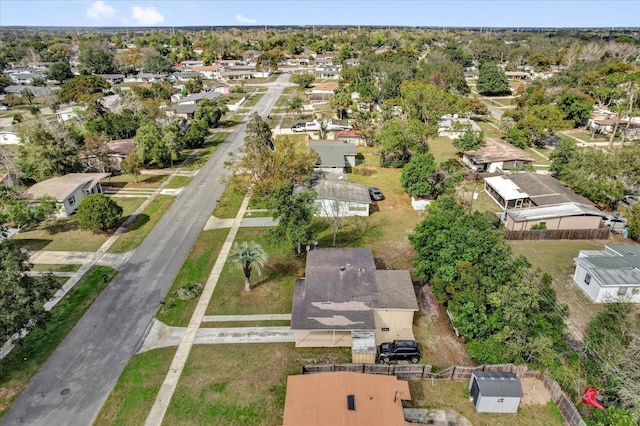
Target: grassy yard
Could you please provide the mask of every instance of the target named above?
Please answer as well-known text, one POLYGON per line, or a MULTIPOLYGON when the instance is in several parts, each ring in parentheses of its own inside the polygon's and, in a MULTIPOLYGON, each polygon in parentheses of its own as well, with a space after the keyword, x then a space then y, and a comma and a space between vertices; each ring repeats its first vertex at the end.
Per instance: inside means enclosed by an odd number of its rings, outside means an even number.
POLYGON ((95 252, 108 238, 110 234, 104 233, 93 233, 89 231, 80 230, 77 222, 74 217, 68 217, 64 218, 47 220, 41 223, 37 226, 26 231, 22 231, 11 238, 21 247, 28 250, 39 251, 43 250, 54 251, 86 251, 95 252))
POLYGON ((223 270, 206 313, 208 315, 290 313, 295 279, 304 273, 304 257, 299 257, 272 244, 265 234, 266 230, 262 228, 241 228, 236 237, 235 242, 256 241, 268 253, 269 259, 260 276, 254 273, 251 280, 254 287, 252 291, 248 293, 244 292, 244 280, 242 271, 228 261, 223 270))
POLYGON ((107 284, 103 282, 102 274, 107 274, 109 282, 118 271, 105 267, 93 267, 82 279, 51 311, 52 316, 45 329, 32 330, 24 339, 21 345, 14 348, 4 359, 0 360, 0 416, 5 412, 18 395, 28 384, 33 376, 80 319, 100 294, 107 284))
POLYGON ((256 92, 251 94, 250 94, 247 100, 243 103, 241 107, 247 109, 249 109, 256 105, 259 100, 261 99, 264 94, 265 93, 260 93, 256 92))
POLYGON ((175 189, 185 187, 194 179, 192 177, 184 176, 174 176, 165 187, 165 188, 170 189, 175 189))
POLYGON ((78 270, 82 265, 73 265, 51 264, 34 264, 31 270, 34 271, 57 272, 74 272, 78 270))
POLYGON ((165 175, 144 174, 138 175, 138 182, 136 183, 133 176, 129 174, 122 174, 109 177, 109 178, 101 184, 104 186, 112 186, 120 189, 125 188, 129 189, 133 188, 146 189, 153 189, 157 188, 166 180, 167 176, 165 175))
POLYGON ((150 411, 160 387, 168 370, 177 348, 173 347, 154 350, 133 356, 128 363, 95 420, 94 425, 143 425, 150 411))
POLYGON ((564 424, 563 420, 554 404, 550 402, 545 405, 521 405, 517 414, 502 414, 476 413, 473 403, 469 401, 468 380, 439 380, 432 382, 428 380, 408 381, 413 400, 405 406, 433 409, 442 409, 455 411, 470 421, 472 425, 481 426, 547 426, 556 425, 560 426, 564 424))
POLYGON ((551 162, 549 159, 551 154, 553 151, 547 148, 542 148, 538 147, 532 148, 528 147, 524 151, 534 158, 534 164, 541 165, 545 165, 550 166, 551 162))
POLYGON ((215 217, 223 219, 235 218, 239 210, 243 200, 246 194, 239 184, 232 181, 226 188, 218 202, 212 214, 215 217))
MULTIPOLYGON (((190 161, 181 169, 188 171, 197 170, 201 168, 213 154, 221 143, 224 142, 231 132, 217 132, 208 136, 207 144, 198 150, 197 154, 193 155, 190 161)), ((191 154, 196 150, 190 150, 186 153, 191 154)))
POLYGON ((312 113, 304 113, 296 116, 292 114, 287 114, 282 118, 281 128, 290 128, 294 124, 300 122, 312 121, 316 116, 312 113))
POLYGON ((161 321, 168 325, 177 326, 187 326, 197 303, 198 298, 187 301, 178 299, 175 294, 175 291, 186 284, 197 282, 204 286, 207 280, 228 233, 229 229, 217 229, 202 232, 192 248, 187 258, 181 268, 168 294, 165 299, 164 304, 156 316, 161 321))
MULTIPOLYGON (((609 136, 596 133, 592 139, 591 132, 586 130, 579 129, 575 129, 565 132, 572 136, 581 140, 586 143, 609 142, 609 136)), ((618 140, 616 138, 616 143, 618 140)))
POLYGON ((115 242, 110 248, 108 252, 115 253, 123 253, 131 250, 139 246, 160 219, 166 210, 172 205, 175 200, 174 196, 159 195, 148 206, 133 222, 127 229, 115 242))
POLYGON ((293 344, 246 344, 244 345, 224 345, 194 346, 174 396, 167 411, 163 424, 168 426, 175 425, 281 425, 286 391, 286 380, 289 375, 300 374, 302 365, 308 363, 350 362, 349 349, 298 348, 294 349, 293 344))
POLYGON ((458 149, 453 146, 452 140, 446 137, 440 137, 436 138, 429 139, 429 150, 434 156, 437 163, 441 163, 447 160, 459 157, 458 156, 458 149))
POLYGON ((604 247, 604 243, 600 241, 586 240, 556 240, 552 241, 510 241, 514 254, 525 256, 534 267, 550 274, 553 278, 553 286, 556 291, 559 302, 569 306, 569 316, 567 323, 570 329, 574 329, 581 333, 585 333, 587 325, 592 316, 599 312, 603 306, 593 303, 589 297, 574 283, 572 278, 575 267, 572 259, 578 255, 579 250, 599 250, 604 247))
POLYGON ((498 129, 493 126, 488 122, 480 121, 476 121, 476 122, 482 130, 485 137, 500 138, 502 138, 502 135, 499 129, 498 129))

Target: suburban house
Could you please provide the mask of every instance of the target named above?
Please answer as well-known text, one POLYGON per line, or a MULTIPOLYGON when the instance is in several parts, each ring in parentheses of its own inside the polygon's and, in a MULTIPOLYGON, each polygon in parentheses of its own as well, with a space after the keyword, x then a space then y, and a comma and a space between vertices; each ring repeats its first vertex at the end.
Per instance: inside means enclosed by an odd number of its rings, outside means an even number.
POLYGON ((336 80, 340 78, 341 73, 342 69, 341 66, 324 65, 322 66, 316 66, 315 71, 316 78, 321 79, 334 79, 336 80))
POLYGON ((136 151, 137 147, 135 144, 133 139, 122 139, 120 140, 112 140, 106 144, 102 158, 97 158, 96 154, 88 154, 80 155, 79 158, 86 171, 96 171, 104 170, 105 166, 110 170, 121 170, 121 163, 128 153, 136 151))
POLYGON ((624 245, 606 245, 603 250, 581 250, 574 260, 576 266, 572 280, 596 303, 602 303, 618 301, 626 301, 634 303, 640 303, 640 246, 624 245))
POLYGON ((377 270, 371 250, 367 248, 323 248, 309 251, 306 260, 305 276, 297 280, 294 287, 291 327, 295 334, 295 347, 352 347, 352 363, 375 363, 376 346, 381 343, 401 339, 414 340, 412 328, 414 312, 419 310, 409 271, 403 270, 377 270))
POLYGON ((321 373, 290 376, 287 379, 283 426, 297 426, 301 425, 314 426, 348 426, 367 425, 408 426, 404 416, 402 400, 412 400, 407 380, 399 380, 394 376, 368 374, 349 372, 327 372, 321 373))
MULTIPOLYGON (((61 109, 55 112, 56 117, 59 123, 64 123, 71 120, 78 121, 80 118, 77 113, 77 109, 75 110, 71 107, 66 107, 68 108, 61 109)), ((82 107, 77 107, 80 108, 82 107)))
POLYGON ((179 105, 187 105, 191 104, 195 105, 200 101, 205 99, 212 100, 217 100, 223 95, 219 92, 211 91, 209 92, 204 92, 191 94, 183 98, 178 99, 176 102, 179 105))
POLYGON ((191 70, 197 72, 201 74, 207 79, 213 79, 218 71, 218 67, 215 65, 210 65, 208 66, 204 65, 206 66, 201 66, 191 67, 191 70))
POLYGON ((356 147, 352 144, 339 141, 327 140, 308 140, 307 147, 309 151, 313 150, 317 152, 320 157, 320 162, 316 164, 316 168, 320 168, 324 170, 341 172, 356 165, 356 147))
POLYGON ((45 97, 54 95, 60 90, 59 86, 48 87, 46 86, 31 86, 15 85, 11 85, 4 88, 4 94, 8 94, 21 95, 22 90, 26 89, 30 90, 33 94, 35 98, 45 97))
POLYGON ((366 146, 366 141, 364 137, 360 135, 357 131, 349 130, 342 130, 335 133, 336 139, 345 142, 358 146, 366 146))
POLYGON ((165 109, 166 116, 176 116, 184 118, 188 120, 193 119, 195 111, 197 108, 197 103, 188 103, 184 104, 175 104, 170 106, 165 109))
POLYGON ((515 209, 510 209, 506 211, 506 218, 505 225, 508 230, 518 231, 535 229, 534 227, 539 228, 559 230, 572 229, 599 229, 605 214, 593 206, 574 202, 568 202, 566 203, 553 204, 534 207, 515 209))
POLYGON ((332 52, 328 53, 318 54, 315 57, 315 65, 318 66, 333 65, 333 62, 336 55, 332 52))
POLYGON ((227 80, 243 80, 252 78, 252 74, 256 71, 254 70, 248 69, 232 70, 228 69, 223 71, 219 71, 220 78, 227 80))
POLYGON ((347 182, 339 179, 342 175, 337 179, 320 179, 316 181, 311 186, 316 192, 317 196, 315 202, 318 217, 325 217, 369 216, 370 212, 371 199, 368 189, 365 185, 347 182))
POLYGON ((197 60, 185 60, 180 62, 180 67, 184 69, 190 69, 193 67, 198 67, 205 66, 205 61, 197 60))
POLYGON ((13 127, 8 127, 0 130, 0 145, 17 145, 21 143, 20 138, 16 131, 13 127))
POLYGON ((29 188, 25 193, 34 201, 42 197, 47 196, 53 197, 56 201, 59 216, 68 216, 72 214, 76 211, 79 204, 86 196, 96 193, 102 193, 102 189, 100 181, 110 176, 112 173, 71 173, 63 176, 56 177, 37 183, 29 188))
POLYGON ((207 91, 210 91, 220 93, 225 95, 229 95, 232 91, 232 87, 226 84, 220 82, 214 81, 209 83, 208 83, 204 86, 207 91))
POLYGON ((524 171, 527 166, 533 163, 533 158, 523 150, 501 140, 494 138, 486 138, 485 143, 482 147, 475 151, 464 153, 462 161, 466 165, 474 172, 483 172, 494 173, 499 171, 510 172, 519 172, 524 171))
POLYGON ((183 71, 175 73, 173 73, 170 77, 172 81, 188 81, 192 79, 199 78, 205 78, 205 76, 201 73, 197 71, 194 71, 191 70, 187 71, 183 71))
POLYGON ((593 206, 592 202, 586 198, 577 194, 551 176, 537 173, 519 173, 485 178, 485 192, 504 210, 569 203, 576 203, 588 206, 593 206))
POLYGON ((449 114, 443 116, 438 119, 438 135, 442 137, 447 137, 451 139, 456 139, 461 136, 469 130, 480 133, 481 129, 475 121, 465 118, 461 118, 456 114, 449 114))
POLYGON ((111 84, 118 84, 123 82, 125 78, 125 74, 95 74, 95 76, 100 77, 106 80, 111 84))
POLYGON ((312 87, 306 92, 309 96, 309 99, 312 104, 314 103, 325 102, 331 99, 334 95, 335 91, 338 87, 338 83, 333 81, 316 84, 312 87))
POLYGON ((469 391, 477 413, 517 413, 518 408, 523 394, 519 379, 513 373, 505 372, 476 371, 472 373, 469 384, 469 391))

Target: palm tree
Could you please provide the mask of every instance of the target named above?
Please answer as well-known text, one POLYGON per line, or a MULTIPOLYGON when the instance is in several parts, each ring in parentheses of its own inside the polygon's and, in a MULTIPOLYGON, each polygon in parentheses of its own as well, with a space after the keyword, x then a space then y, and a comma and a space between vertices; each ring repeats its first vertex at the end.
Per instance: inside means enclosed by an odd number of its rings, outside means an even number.
POLYGON ((249 242, 245 242, 239 243, 234 243, 229 256, 230 261, 243 271, 245 279, 245 291, 250 293, 251 289, 250 278, 252 270, 256 270, 259 275, 261 274, 261 269, 267 261, 268 256, 261 246, 254 241, 249 242))

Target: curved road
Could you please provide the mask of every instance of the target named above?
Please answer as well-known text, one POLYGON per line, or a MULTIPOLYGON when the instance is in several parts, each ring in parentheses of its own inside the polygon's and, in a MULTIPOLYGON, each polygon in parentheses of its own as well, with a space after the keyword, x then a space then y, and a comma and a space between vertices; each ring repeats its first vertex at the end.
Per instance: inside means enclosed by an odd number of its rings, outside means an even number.
MULTIPOLYGON (((142 343, 146 330, 188 254, 211 214, 225 187, 219 180, 225 173, 223 165, 228 158, 227 153, 240 147, 246 134, 244 120, 232 133, 184 190, 141 245, 123 266, 111 283, 34 377, 29 385, 0 420, 0 425, 91 425, 128 361, 142 343)), ((269 113, 291 77, 283 72, 251 110, 265 116, 269 113)))

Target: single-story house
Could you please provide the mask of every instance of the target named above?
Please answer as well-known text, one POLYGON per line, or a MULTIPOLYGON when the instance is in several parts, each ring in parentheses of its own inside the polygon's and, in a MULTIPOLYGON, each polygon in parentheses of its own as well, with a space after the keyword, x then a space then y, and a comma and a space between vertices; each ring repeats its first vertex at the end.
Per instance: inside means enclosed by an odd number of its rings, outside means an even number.
POLYGON ((172 81, 188 81, 192 79, 199 78, 205 78, 205 76, 199 72, 195 71, 180 71, 182 72, 177 72, 172 74, 170 78, 171 78, 172 81))
POLYGON ((350 130, 343 130, 336 132, 335 136, 337 140, 340 140, 358 146, 365 146, 366 142, 365 138, 356 131, 350 130))
POLYGON ((165 112, 167 116, 175 116, 182 117, 188 120, 193 119, 195 111, 197 107, 196 103, 189 103, 185 104, 174 104, 166 108, 165 112))
POLYGON ((345 60, 345 64, 349 66, 356 66, 360 64, 360 58, 358 57, 354 58, 349 58, 345 60))
POLYGON ((59 86, 50 87, 44 86, 31 86, 15 85, 12 85, 5 87, 4 92, 8 94, 20 95, 23 89, 28 89, 33 93, 35 98, 50 96, 54 95, 57 91, 61 90, 59 86))
POLYGON ((56 117, 59 123, 64 123, 71 120, 78 121, 80 118, 75 110, 71 107, 66 107, 68 108, 61 109, 55 112, 56 117))
POLYGON ((118 84, 123 82, 125 78, 125 74, 95 74, 95 76, 100 77, 106 80, 111 84, 118 84))
POLYGON ((414 340, 412 328, 414 312, 419 310, 409 271, 403 270, 377 270, 371 250, 367 248, 323 248, 309 251, 306 260, 305 276, 297 280, 294 287, 291 327, 294 331, 296 347, 352 347, 352 362, 363 363, 375 363, 376 346, 381 343, 401 339, 414 340))
POLYGON ((467 118, 461 118, 456 114, 449 114, 443 116, 438 119, 438 135, 442 137, 447 137, 451 139, 456 139, 461 136, 469 130, 480 133, 481 129, 475 121, 467 118))
POLYGON ((478 371, 472 373, 469 385, 469 391, 477 412, 482 413, 517 413, 518 407, 523 394, 519 379, 513 373, 507 372, 500 372, 478 371))
POLYGON ((20 137, 16 131, 13 127, 8 127, 0 130, 0 145, 17 145, 21 143, 20 137))
POLYGON ((640 246, 624 245, 606 245, 604 250, 581 250, 574 260, 576 266, 572 280, 596 303, 612 302, 621 300, 633 303, 640 303, 640 246))
POLYGON ((180 62, 180 67, 185 69, 194 67, 198 67, 205 66, 205 61, 197 60, 185 60, 180 62))
POLYGON ((321 179, 315 182, 312 186, 317 195, 315 203, 318 216, 324 217, 369 216, 370 212, 371 199, 368 189, 365 185, 347 182, 339 179, 341 176, 336 179, 321 179))
POLYGON ((407 380, 399 380, 394 376, 368 374, 349 372, 327 372, 321 373, 289 376, 287 380, 283 426, 345 426, 368 425, 403 426, 410 425, 405 420, 402 400, 412 400, 407 380))
POLYGON ((335 57, 335 53, 331 52, 333 53, 329 53, 317 54, 315 57, 315 65, 317 66, 328 65, 332 65, 335 57))
POLYGON ((205 90, 220 93, 225 95, 229 95, 232 91, 232 87, 229 85, 219 82, 214 81, 209 83, 205 84, 205 90))
POLYGON ((203 75, 206 79, 212 79, 217 75, 218 67, 215 65, 210 65, 208 66, 204 65, 206 66, 201 66, 191 67, 191 70, 194 71, 198 72, 203 75))
POLYGON ((574 202, 588 206, 593 206, 592 202, 564 185, 550 175, 535 173, 519 173, 485 178, 485 191, 503 210, 568 203, 574 202))
POLYGON ((252 78, 252 75, 254 71, 250 70, 226 70, 224 71, 220 71, 219 74, 222 79, 231 80, 241 80, 248 79, 252 78))
POLYGON ((339 79, 341 74, 342 69, 341 66, 336 66, 324 65, 322 66, 317 66, 315 69, 315 74, 317 78, 322 79, 339 79))
POLYGON ((79 204, 86 196, 96 193, 102 193, 102 189, 100 181, 110 176, 112 173, 72 173, 62 176, 56 177, 37 183, 29 188, 25 193, 34 201, 42 197, 47 196, 53 197, 56 201, 58 209, 58 214, 62 216, 68 216, 72 214, 76 211, 79 204))
POLYGON ((531 73, 522 71, 506 71, 505 74, 506 75, 508 79, 519 80, 526 81, 531 79, 531 73))
POLYGON ((176 103, 179 105, 197 104, 200 101, 205 99, 212 100, 217 100, 223 95, 219 92, 211 91, 209 92, 204 92, 191 94, 183 98, 177 100, 176 103))
POLYGON ((475 151, 463 153, 463 163, 469 167, 472 171, 494 173, 498 171, 513 172, 511 171, 519 172, 525 170, 526 166, 532 164, 534 159, 523 150, 501 140, 493 138, 486 138, 485 145, 475 151))
POLYGON ((340 141, 322 140, 309 140, 307 144, 308 150, 314 150, 320 155, 320 163, 315 165, 317 168, 326 169, 332 169, 335 171, 343 172, 345 168, 350 168, 356 166, 356 148, 354 145, 340 141))
POLYGON ((602 219, 607 215, 593 206, 574 202, 567 202, 526 208, 514 209, 510 209, 506 211, 506 221, 505 225, 508 230, 531 230, 533 226, 544 226, 544 229, 555 230, 578 229, 597 229, 601 227, 602 219))

